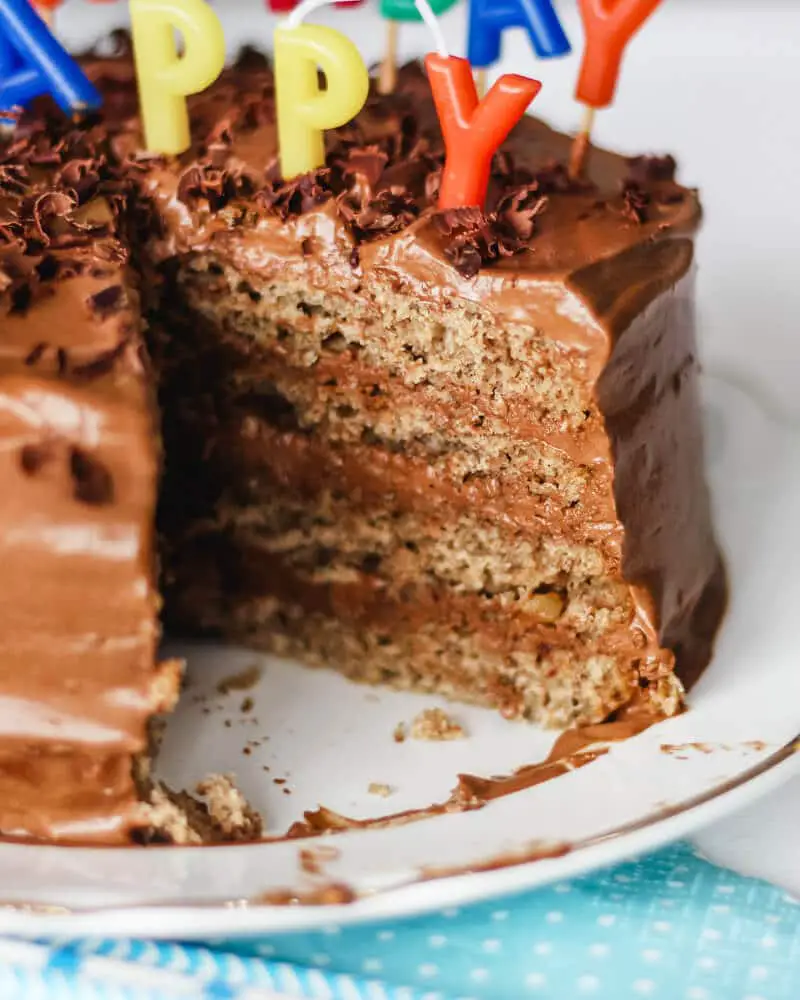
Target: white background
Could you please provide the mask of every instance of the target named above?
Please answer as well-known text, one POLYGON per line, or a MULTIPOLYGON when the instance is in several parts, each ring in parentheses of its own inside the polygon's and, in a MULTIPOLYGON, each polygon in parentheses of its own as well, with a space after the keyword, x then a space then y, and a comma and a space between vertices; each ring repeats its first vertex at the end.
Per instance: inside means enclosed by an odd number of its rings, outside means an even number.
MULTIPOLYGON (((599 115, 595 133, 597 141, 629 153, 671 151, 679 157, 683 182, 701 187, 707 219, 699 242, 701 346, 706 368, 746 382, 772 410, 800 419, 800 251, 800 126, 797 107, 800 88, 800 3, 780 0, 667 0, 634 40, 624 65, 616 106, 599 115)), ((795 802, 800 811, 800 782, 796 782, 750 815, 707 832, 700 840, 711 856, 800 888, 800 867, 795 863, 789 812, 795 802)), ((572 99, 582 35, 574 2, 562 0, 557 5, 575 51, 568 59, 537 63, 522 32, 507 32, 501 69, 540 77, 545 85, 534 110, 568 131, 576 127, 580 112, 572 99)), ((57 29, 68 44, 81 44, 128 20, 125 3, 93 4, 83 0, 69 0, 58 16, 57 29)), ((260 0, 215 0, 232 52, 244 41, 269 48, 274 20, 260 0)), ((380 59, 384 29, 375 3, 349 11, 340 8, 320 13, 319 20, 336 25, 355 39, 368 63, 380 59)), ((426 28, 414 25, 401 28, 401 55, 407 59, 432 47, 426 28)), ((464 53, 464 4, 441 19, 454 54, 464 53)))

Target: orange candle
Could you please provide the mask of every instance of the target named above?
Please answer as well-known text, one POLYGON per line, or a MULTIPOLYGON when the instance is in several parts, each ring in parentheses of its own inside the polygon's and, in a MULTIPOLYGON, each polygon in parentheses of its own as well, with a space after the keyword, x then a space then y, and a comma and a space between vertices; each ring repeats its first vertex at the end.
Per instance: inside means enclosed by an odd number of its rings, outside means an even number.
POLYGON ((608 106, 613 100, 625 48, 632 37, 646 19, 656 8, 662 0, 579 0, 580 11, 584 26, 586 41, 576 93, 577 100, 591 107, 598 108, 608 106))
POLYGON ((483 99, 479 101, 470 63, 466 59, 430 52, 424 59, 445 143, 446 157, 439 193, 439 209, 484 205, 493 155, 542 88, 540 82, 520 75, 508 74, 501 76, 483 99))

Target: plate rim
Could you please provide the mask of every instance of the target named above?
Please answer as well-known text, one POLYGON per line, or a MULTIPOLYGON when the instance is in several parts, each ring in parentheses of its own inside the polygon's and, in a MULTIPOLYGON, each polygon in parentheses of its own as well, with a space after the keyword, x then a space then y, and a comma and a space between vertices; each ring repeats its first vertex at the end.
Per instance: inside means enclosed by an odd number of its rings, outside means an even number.
MULTIPOLYGON (((228 939, 365 923, 382 919, 401 919, 420 916, 448 907, 476 904, 488 899, 516 895, 551 883, 591 874, 597 870, 658 849, 739 810, 770 793, 800 771, 800 733, 752 767, 669 810, 665 817, 662 810, 586 839, 560 856, 530 860, 530 856, 487 871, 465 871, 442 876, 420 877, 363 895, 350 902, 322 905, 263 904, 233 899, 204 902, 175 902, 79 907, 52 906, 14 902, 0 903, 0 932, 29 938, 50 935, 73 938, 99 934, 111 939, 141 935, 145 925, 147 937, 156 940, 173 939, 176 923, 182 923, 181 937, 186 940, 228 939)), ((259 844, 241 844, 239 849, 250 850, 259 844)), ((197 850, 203 847, 185 847, 176 850, 197 850)))
MULTIPOLYGON (((672 803, 655 806, 622 824, 603 829, 599 822, 590 836, 563 844, 563 854, 536 857, 536 841, 518 842, 519 856, 484 853, 456 870, 428 873, 419 865, 383 886, 369 887, 351 901, 322 905, 288 905, 219 895, 204 899, 181 899, 180 895, 163 901, 107 902, 71 905, 26 901, 24 887, 15 899, 0 899, 0 932, 25 937, 55 935, 73 939, 88 934, 109 937, 143 936, 155 939, 174 938, 176 925, 186 940, 245 937, 388 919, 400 919, 441 909, 521 892, 559 880, 577 877, 662 847, 742 808, 769 793, 800 770, 800 732, 778 746, 774 745, 756 762, 672 803)), ((712 374, 709 379, 746 403, 781 438, 783 447, 794 440, 793 429, 775 421, 744 388, 712 374)), ((153 847, 147 850, 183 853, 199 847, 153 847)), ((57 852, 95 850, 97 846, 69 847, 56 847, 57 852)), ((264 843, 229 845, 249 853, 264 843)), ((34 852, 43 845, 15 843, 15 847, 34 852)), ((314 888, 324 888, 334 880, 321 880, 314 888)))

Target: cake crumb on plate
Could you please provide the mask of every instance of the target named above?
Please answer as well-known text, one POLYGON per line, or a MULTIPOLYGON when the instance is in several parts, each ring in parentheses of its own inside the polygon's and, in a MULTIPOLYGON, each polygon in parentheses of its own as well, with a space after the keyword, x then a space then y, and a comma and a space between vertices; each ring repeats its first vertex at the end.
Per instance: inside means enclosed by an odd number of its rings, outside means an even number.
POLYGON ((375 795, 386 798, 392 795, 393 791, 392 787, 384 783, 371 782, 368 787, 368 794, 375 795))
POLYGON ((430 741, 445 741, 465 738, 467 734, 462 726, 440 708, 430 708, 422 711, 414 719, 411 725, 410 732, 411 739, 430 741))
POLYGON ((218 834, 219 839, 231 841, 243 841, 256 839, 261 835, 263 823, 261 815, 251 806, 244 795, 237 786, 232 775, 224 774, 211 774, 197 785, 196 792, 203 797, 210 819, 218 834))
POLYGON ((253 664, 237 673, 229 676, 221 680, 217 685, 217 692, 224 695, 234 691, 250 690, 257 685, 261 677, 261 667, 257 664, 253 664))

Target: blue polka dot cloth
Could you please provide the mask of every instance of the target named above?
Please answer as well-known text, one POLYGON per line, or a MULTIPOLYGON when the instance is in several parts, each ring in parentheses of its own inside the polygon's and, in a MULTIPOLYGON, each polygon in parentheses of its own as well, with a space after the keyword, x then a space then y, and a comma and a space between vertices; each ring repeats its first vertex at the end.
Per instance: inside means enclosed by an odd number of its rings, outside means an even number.
POLYGON ((670 1000, 800 1000, 800 903, 776 887, 720 869, 699 858, 688 844, 678 844, 640 860, 508 898, 394 922, 343 927, 331 925, 314 932, 279 934, 257 939, 217 941, 205 945, 139 941, 40 941, 0 940, 0 999, 5 1000, 166 1000, 188 997, 204 1000, 282 1000, 287 997, 326 1000, 670 1000))

